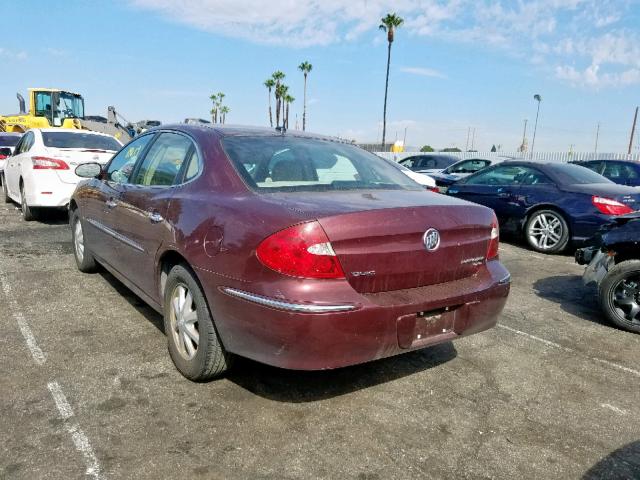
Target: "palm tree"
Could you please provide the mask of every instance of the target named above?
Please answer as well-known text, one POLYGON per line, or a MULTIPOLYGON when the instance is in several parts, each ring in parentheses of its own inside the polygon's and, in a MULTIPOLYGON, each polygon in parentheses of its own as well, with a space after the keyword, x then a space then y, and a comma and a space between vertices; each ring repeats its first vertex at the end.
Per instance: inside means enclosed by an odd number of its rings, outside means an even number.
POLYGON ((306 102, 307 82, 307 78, 308 74, 312 69, 312 64, 306 61, 304 61, 298 66, 299 70, 303 72, 304 78, 304 85, 303 108, 303 115, 302 130, 305 131, 306 129, 306 102))
POLYGON ((213 123, 217 123, 218 108, 217 107, 217 94, 212 94, 210 97, 213 103, 213 108, 211 109, 212 121, 213 123))
POLYGON ((382 143, 383 151, 385 147, 386 125, 386 119, 387 101, 389 77, 389 73, 392 42, 393 44, 395 30, 401 26, 404 20, 394 13, 392 14, 388 14, 381 19, 381 24, 379 25, 379 29, 384 31, 387 33, 388 47, 388 53, 386 75, 385 92, 384 101, 383 120, 382 143))
POLYGON ((540 106, 542 99, 541 95, 537 94, 533 96, 534 100, 538 102, 536 118, 534 128, 534 130, 530 154, 533 155, 534 148, 536 135, 538 119, 540 108, 540 106))
POLYGON ((289 127, 289 110, 290 104, 294 102, 295 100, 296 99, 287 93, 284 98, 284 99, 286 106, 286 111, 285 120, 283 123, 285 124, 285 128, 288 129, 289 127))
POLYGON ((222 106, 220 110, 221 118, 221 122, 223 125, 226 121, 226 114, 229 113, 230 109, 228 106, 222 106))
POLYGON ((275 82, 275 87, 276 109, 276 127, 280 126, 279 125, 280 113, 280 107, 281 89, 280 89, 282 81, 285 77, 284 73, 280 71, 275 71, 272 75, 272 77, 275 82))
POLYGON ((272 107, 271 106, 271 94, 272 90, 275 85, 275 81, 273 78, 269 78, 264 82, 264 86, 268 89, 268 98, 269 110, 268 108, 270 126, 273 127, 272 107))
POLYGON ((289 87, 283 84, 281 84, 276 87, 276 126, 279 127, 280 125, 280 118, 282 118, 282 126, 284 126, 285 114, 285 103, 284 99, 288 92, 289 87))

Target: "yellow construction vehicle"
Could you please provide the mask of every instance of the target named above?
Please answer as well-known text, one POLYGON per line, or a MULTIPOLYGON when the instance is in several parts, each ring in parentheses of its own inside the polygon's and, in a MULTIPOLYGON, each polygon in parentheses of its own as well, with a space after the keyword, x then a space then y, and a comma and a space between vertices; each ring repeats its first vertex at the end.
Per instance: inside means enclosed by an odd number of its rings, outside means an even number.
POLYGON ((114 107, 108 107, 108 118, 102 117, 85 117, 84 100, 82 95, 64 90, 47 88, 29 88, 29 111, 26 110, 24 98, 18 92, 17 96, 20 112, 16 114, 0 116, 0 131, 13 132, 24 132, 31 128, 52 128, 85 129, 109 134, 114 136, 125 143, 132 138, 127 128, 118 122, 117 115, 114 107))

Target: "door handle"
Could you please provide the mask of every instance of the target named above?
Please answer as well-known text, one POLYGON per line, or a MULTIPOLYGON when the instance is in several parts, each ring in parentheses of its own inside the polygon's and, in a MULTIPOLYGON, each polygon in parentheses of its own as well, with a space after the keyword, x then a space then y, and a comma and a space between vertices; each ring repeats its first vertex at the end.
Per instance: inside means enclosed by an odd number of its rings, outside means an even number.
POLYGON ((105 202, 107 207, 111 209, 117 206, 117 202, 112 199, 109 199, 109 200, 105 202))
POLYGON ((153 223, 159 223, 163 221, 164 220, 162 216, 159 213, 155 212, 148 212, 148 216, 149 220, 153 223))

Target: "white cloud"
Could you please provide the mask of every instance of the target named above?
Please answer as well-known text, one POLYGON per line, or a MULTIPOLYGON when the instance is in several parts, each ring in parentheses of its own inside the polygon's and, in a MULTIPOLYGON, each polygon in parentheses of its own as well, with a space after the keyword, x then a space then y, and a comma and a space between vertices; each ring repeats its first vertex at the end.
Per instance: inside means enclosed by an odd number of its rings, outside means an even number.
POLYGON ((0 57, 8 59, 25 60, 28 56, 26 52, 24 51, 16 51, 0 47, 0 57))
MULTIPOLYGON (((262 0, 128 0, 137 8, 156 12, 169 19, 217 34, 263 44, 299 48, 354 41, 366 33, 374 32, 384 14, 394 11, 405 19, 401 35, 421 36, 451 43, 469 43, 475 47, 502 51, 509 55, 528 62, 570 84, 599 88, 637 84, 635 72, 640 60, 640 44, 638 35, 615 26, 632 13, 639 0, 533 0, 527 1, 491 0, 276 0, 269 2, 262 0)), ((406 73, 438 77, 427 69, 414 68, 406 73)), ((380 34, 373 37, 374 44, 384 43, 384 37, 380 34)))
POLYGON ((422 76, 438 78, 447 78, 446 75, 439 71, 433 69, 420 67, 400 67, 400 71, 411 74, 422 76))

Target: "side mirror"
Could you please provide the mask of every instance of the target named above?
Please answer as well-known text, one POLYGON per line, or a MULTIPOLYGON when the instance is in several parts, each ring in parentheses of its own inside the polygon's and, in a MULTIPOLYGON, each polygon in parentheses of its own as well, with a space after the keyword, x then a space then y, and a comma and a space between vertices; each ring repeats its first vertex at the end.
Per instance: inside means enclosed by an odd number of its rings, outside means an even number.
POLYGON ((99 163, 93 162, 89 162, 80 165, 76 167, 75 172, 76 175, 83 178, 95 178, 99 177, 102 172, 102 167, 99 163))
POLYGON ((0 147, 0 156, 7 157, 12 156, 12 152, 11 148, 5 147, 0 147))

